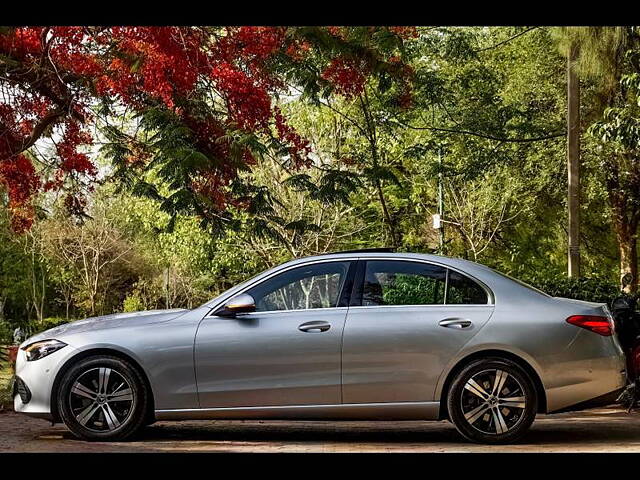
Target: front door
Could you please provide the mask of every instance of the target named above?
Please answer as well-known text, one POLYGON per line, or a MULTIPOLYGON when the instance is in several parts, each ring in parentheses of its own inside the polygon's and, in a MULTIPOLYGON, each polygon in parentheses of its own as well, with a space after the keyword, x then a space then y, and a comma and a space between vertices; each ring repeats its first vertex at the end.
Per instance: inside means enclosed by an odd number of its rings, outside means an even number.
POLYGON ((350 307, 346 323, 343 344, 343 403, 427 402, 435 401, 434 395, 437 381, 445 367, 453 357, 484 325, 493 312, 493 305, 489 304, 486 291, 474 281, 459 273, 441 266, 423 262, 396 260, 370 260, 358 267, 362 272, 356 280, 355 305, 350 307))
POLYGON ((256 303, 256 312, 240 314, 236 318, 208 317, 202 320, 196 336, 195 357, 200 408, 294 405, 339 404, 341 400, 341 339, 347 312, 347 297, 352 285, 346 285, 352 261, 325 261, 292 268, 262 281, 244 292, 253 296, 256 303))

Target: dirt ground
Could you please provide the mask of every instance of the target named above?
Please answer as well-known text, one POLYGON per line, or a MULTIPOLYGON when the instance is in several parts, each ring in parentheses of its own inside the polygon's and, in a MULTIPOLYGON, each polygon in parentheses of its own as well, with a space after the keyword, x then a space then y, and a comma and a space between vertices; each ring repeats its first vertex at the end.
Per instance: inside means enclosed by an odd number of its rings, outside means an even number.
POLYGON ((449 422, 409 422, 229 421, 160 422, 146 428, 133 441, 109 443, 81 441, 72 436, 63 425, 52 426, 48 422, 9 412, 0 414, 0 452, 290 452, 640 452, 640 413, 629 414, 617 408, 605 408, 573 413, 539 416, 527 436, 517 445, 494 447, 466 443, 449 422))

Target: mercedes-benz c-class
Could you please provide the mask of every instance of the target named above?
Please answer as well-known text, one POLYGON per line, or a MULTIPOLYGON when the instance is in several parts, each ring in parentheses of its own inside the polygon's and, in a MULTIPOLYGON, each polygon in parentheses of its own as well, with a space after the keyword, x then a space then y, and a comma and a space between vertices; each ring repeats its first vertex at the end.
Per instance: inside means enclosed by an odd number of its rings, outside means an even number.
POLYGON ((90 441, 124 439, 155 420, 218 419, 305 419, 450 420, 464 437, 476 442, 501 443, 517 441, 531 425, 537 413, 549 413, 581 408, 611 399, 626 384, 624 355, 615 336, 612 318, 606 305, 553 297, 484 266, 469 261, 426 254, 356 251, 297 259, 264 272, 192 310, 162 310, 108 315, 74 322, 45 331, 25 341, 19 348, 14 389, 14 408, 19 412, 63 423, 75 434, 90 441))

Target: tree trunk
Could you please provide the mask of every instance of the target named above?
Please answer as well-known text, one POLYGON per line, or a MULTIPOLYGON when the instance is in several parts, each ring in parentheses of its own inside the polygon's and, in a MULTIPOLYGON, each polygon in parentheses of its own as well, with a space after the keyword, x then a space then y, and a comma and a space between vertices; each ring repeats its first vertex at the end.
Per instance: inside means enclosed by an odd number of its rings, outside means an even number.
POLYGON ((580 277, 580 244, 579 240, 580 234, 579 220, 580 208, 580 178, 579 174, 580 154, 580 84, 573 65, 577 56, 577 50, 574 45, 567 60, 567 88, 568 96, 567 129, 568 133, 567 140, 568 192, 568 273, 569 277, 580 277))
POLYGON ((637 291, 638 281, 637 277, 638 269, 637 244, 637 228, 631 229, 629 225, 621 225, 619 229, 616 225, 616 234, 619 248, 620 262, 620 283, 626 293, 634 293, 637 291), (632 279, 631 283, 624 285, 622 278, 628 274, 632 274, 632 279))
POLYGON ((376 179, 375 186, 382 209, 384 219, 388 229, 389 235, 391 239, 391 246, 395 248, 400 244, 398 240, 394 222, 392 218, 388 209, 386 200, 383 193, 382 186, 380 181, 376 179))
MULTIPOLYGON (((365 90, 364 94, 359 96, 363 114, 366 122, 366 133, 370 148, 372 164, 375 169, 380 166, 378 148, 376 127, 371 115, 368 98, 365 90)), ((378 195, 379 200, 383 211, 383 215, 384 223, 386 223, 393 247, 399 246, 399 241, 394 222, 389 211, 382 187, 382 183, 379 178, 375 178, 373 183, 378 195)))
POLYGON ((638 190, 637 182, 630 185, 621 184, 620 177, 620 162, 611 165, 606 182, 609 202, 612 214, 612 223, 616 236, 620 260, 620 286, 625 293, 636 293, 638 288, 638 277, 637 236, 640 213, 634 200, 634 195, 638 190), (625 285, 622 279, 627 273, 632 276, 631 280, 625 285))

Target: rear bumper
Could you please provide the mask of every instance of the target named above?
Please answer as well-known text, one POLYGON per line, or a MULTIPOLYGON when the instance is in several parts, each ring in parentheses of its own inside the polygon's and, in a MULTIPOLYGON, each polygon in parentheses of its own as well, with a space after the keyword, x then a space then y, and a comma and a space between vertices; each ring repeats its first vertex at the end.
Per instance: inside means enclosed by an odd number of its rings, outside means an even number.
POLYGON ((573 411, 577 411, 594 408, 602 407, 618 403, 617 401, 620 395, 626 388, 621 388, 589 400, 576 404, 554 412, 552 413, 560 413, 573 411))
POLYGON ((583 405, 606 402, 615 403, 615 398, 608 400, 610 396, 613 397, 627 385, 627 377, 624 354, 618 355, 562 363, 563 371, 555 377, 559 382, 552 386, 547 386, 546 390, 547 398, 547 414, 593 407, 583 405))

